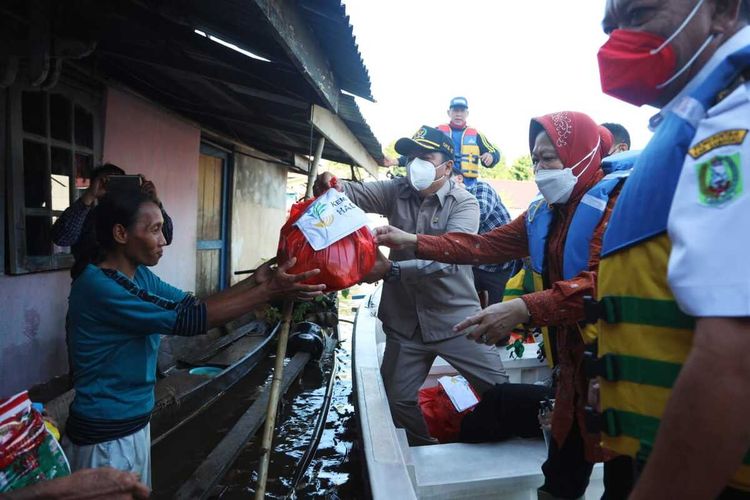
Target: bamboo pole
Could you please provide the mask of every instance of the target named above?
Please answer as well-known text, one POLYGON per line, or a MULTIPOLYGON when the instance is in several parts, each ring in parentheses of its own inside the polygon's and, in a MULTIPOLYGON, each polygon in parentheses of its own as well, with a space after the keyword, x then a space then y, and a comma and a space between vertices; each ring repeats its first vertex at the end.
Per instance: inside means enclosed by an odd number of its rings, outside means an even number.
POLYGON ((294 300, 285 300, 283 307, 283 321, 277 345, 277 349, 269 400, 261 447, 261 453, 258 477, 258 484, 255 495, 255 500, 264 499, 271 451, 281 385, 283 375, 284 365, 293 309, 294 300))
POLYGON ((322 156, 323 149, 325 144, 325 137, 320 137, 316 146, 315 156, 314 157, 313 162, 308 173, 308 180, 305 198, 308 199, 313 196, 313 188, 315 180, 317 176, 318 165, 320 160, 322 156))
MULTIPOLYGON (((261 453, 258 476, 258 484, 255 495, 255 500, 263 500, 265 493, 277 412, 278 401, 280 394, 281 382, 283 378, 284 363, 293 309, 293 301, 285 300, 283 308, 283 322, 277 346, 277 350, 267 414, 261 447, 261 453)), ((321 158, 326 139, 322 136, 318 141, 313 162, 308 173, 308 179, 306 191, 306 199, 313 197, 313 188, 317 173, 318 164, 321 158)))

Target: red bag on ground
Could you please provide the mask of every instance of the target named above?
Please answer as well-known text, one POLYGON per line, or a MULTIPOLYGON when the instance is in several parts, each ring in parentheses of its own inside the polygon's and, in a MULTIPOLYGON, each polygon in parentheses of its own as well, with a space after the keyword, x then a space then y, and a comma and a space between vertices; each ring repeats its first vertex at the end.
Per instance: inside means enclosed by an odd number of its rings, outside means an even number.
POLYGON ((322 249, 317 251, 313 248, 299 227, 294 225, 307 210, 319 197, 305 201, 296 203, 291 207, 289 219, 281 229, 277 256, 280 263, 292 257, 297 257, 296 264, 287 272, 295 274, 318 268, 320 273, 304 283, 326 285, 326 292, 338 291, 359 283, 372 268, 377 258, 377 246, 369 228, 365 226, 322 249))
POLYGON ((462 412, 458 412, 445 391, 441 385, 437 384, 436 386, 420 389, 418 397, 419 405, 423 414, 430 435, 435 438, 441 443, 449 443, 458 441, 463 417, 473 411, 474 407, 468 408, 462 412))

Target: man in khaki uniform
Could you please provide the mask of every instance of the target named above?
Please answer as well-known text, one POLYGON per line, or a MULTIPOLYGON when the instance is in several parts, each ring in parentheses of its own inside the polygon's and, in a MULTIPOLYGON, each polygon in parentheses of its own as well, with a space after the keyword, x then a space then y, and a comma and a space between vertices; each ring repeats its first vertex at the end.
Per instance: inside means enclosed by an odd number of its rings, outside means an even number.
MULTIPOLYGON (((405 429, 411 445, 433 444, 417 402, 418 391, 428 374, 434 359, 439 355, 457 369, 479 393, 508 380, 496 348, 473 342, 452 330, 454 325, 481 310, 470 267, 417 259, 411 250, 391 250, 390 260, 380 257, 369 277, 370 281, 385 280, 379 313, 387 339, 381 370, 394 422, 405 429)), ((451 232, 477 233, 479 223, 479 207, 476 199, 450 179, 455 149, 450 138, 435 128, 422 126, 412 138, 403 138, 396 142, 396 151, 408 157, 407 178, 362 183, 342 182, 335 186, 366 212, 377 213, 387 217, 391 225, 412 233, 435 235, 451 232)), ((331 186, 332 174, 326 172, 319 175, 316 184, 317 192, 331 186)))

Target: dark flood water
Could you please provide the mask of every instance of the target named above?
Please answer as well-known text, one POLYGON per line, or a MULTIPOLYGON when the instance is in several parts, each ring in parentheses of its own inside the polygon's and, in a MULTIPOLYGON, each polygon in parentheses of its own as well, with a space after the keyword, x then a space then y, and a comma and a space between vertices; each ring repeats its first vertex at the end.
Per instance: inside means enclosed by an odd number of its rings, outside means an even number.
MULTIPOLYGON (((351 374, 351 323, 341 322, 339 326, 339 341, 332 354, 318 362, 311 361, 298 379, 281 400, 265 498, 369 498, 360 450, 359 430, 354 411, 351 374), (331 373, 335 367, 335 379, 330 407, 317 451, 295 489, 292 484, 299 462, 307 450, 319 416, 331 373)), ((207 410, 153 448, 152 453, 154 498, 170 498, 217 444, 258 395, 260 387, 271 377, 272 357, 260 364, 253 373, 238 383, 207 410)), ((261 431, 246 446, 212 493, 211 497, 227 500, 253 497, 256 486, 261 431)), ((340 312, 342 319, 353 319, 350 301, 345 301, 340 312)))

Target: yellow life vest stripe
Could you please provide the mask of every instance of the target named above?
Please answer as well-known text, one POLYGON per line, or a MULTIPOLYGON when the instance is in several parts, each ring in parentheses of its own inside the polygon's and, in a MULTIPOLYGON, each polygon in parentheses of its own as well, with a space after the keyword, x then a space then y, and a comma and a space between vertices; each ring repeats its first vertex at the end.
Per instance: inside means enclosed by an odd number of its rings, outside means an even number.
MULTIPOLYGON (((639 452, 645 460, 653 447, 660 422, 659 418, 644 415, 633 412, 611 409, 607 409, 602 414, 605 424, 608 430, 608 435, 615 437, 622 435, 631 436, 640 436, 641 446, 639 452)), ((750 464, 750 452, 747 452, 743 458, 743 464, 746 465, 750 464)))
POLYGON ((518 273, 508 280, 504 293, 503 302, 505 302, 526 294, 534 292, 533 277, 530 272, 523 268, 518 273))
POLYGON ((668 388, 649 386, 625 381, 611 382, 600 378, 600 398, 602 410, 605 411, 610 408, 618 410, 632 412, 659 418, 663 412, 672 390, 668 388))
POLYGON ((606 257, 601 260, 597 277, 599 299, 600 301, 605 290, 607 296, 625 296, 658 299, 673 300, 673 295, 665 279, 659 277, 667 276, 667 267, 671 244, 666 233, 653 238, 642 244, 619 252, 606 257), (632 274, 638 274, 638 279, 633 279, 633 276, 623 276, 622 269, 632 270, 632 274), (649 270, 646 274, 640 270, 649 270))
MULTIPOLYGON (((650 386, 627 382, 610 382, 600 379, 600 389, 601 405, 605 410, 612 409, 622 412, 628 412, 650 416, 656 420, 662 415, 667 402, 671 394, 671 389, 650 386)), ((617 436, 609 435, 605 419, 605 431, 602 435, 602 446, 619 454, 634 457, 645 452, 648 446, 642 446, 643 433, 625 433, 624 428, 620 427, 621 434, 617 436)), ((739 467, 730 481, 729 486, 746 491, 750 491, 750 466, 747 453, 743 461, 745 465, 739 467)), ((632 428, 627 430, 633 432, 632 428)))
MULTIPOLYGON (((549 327, 541 327, 544 344, 545 358, 547 363, 550 368, 554 367, 555 363, 553 345, 552 346, 553 341, 551 337, 549 327)), ((541 274, 534 271, 531 271, 533 279, 534 291, 540 291, 544 290, 543 278, 541 274)))
POLYGON ((641 357, 648 359, 673 363, 684 363, 691 348, 693 331, 689 330, 660 327, 645 328, 640 325, 623 323, 615 324, 609 324, 601 321, 598 323, 600 331, 606 330, 606 335, 600 335, 599 342, 599 355, 603 356, 609 353, 624 354, 641 357), (653 340, 654 335, 659 335, 659 345, 654 345, 653 340))

